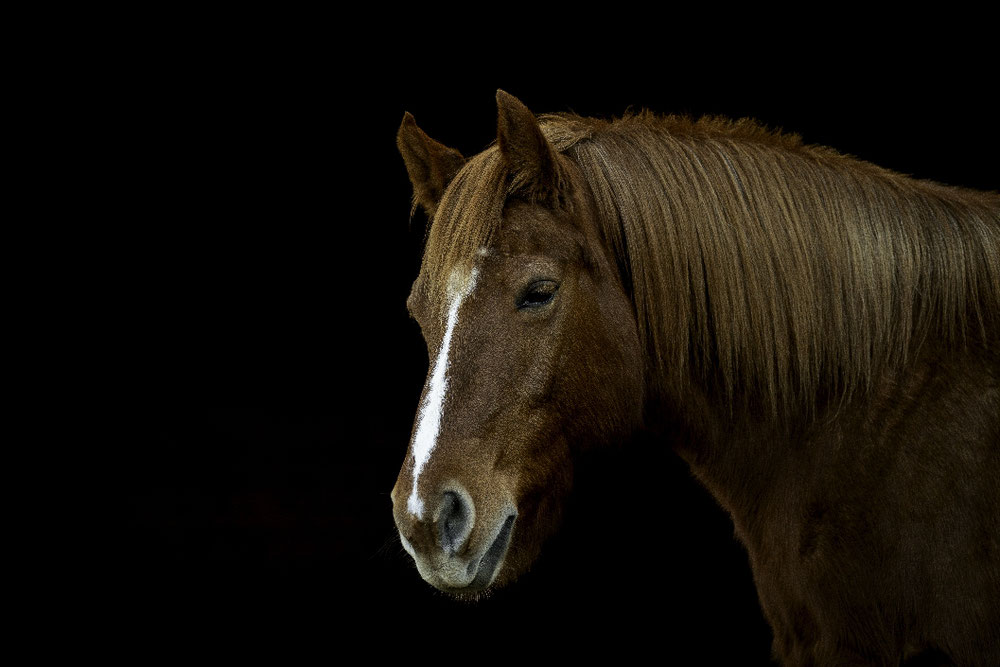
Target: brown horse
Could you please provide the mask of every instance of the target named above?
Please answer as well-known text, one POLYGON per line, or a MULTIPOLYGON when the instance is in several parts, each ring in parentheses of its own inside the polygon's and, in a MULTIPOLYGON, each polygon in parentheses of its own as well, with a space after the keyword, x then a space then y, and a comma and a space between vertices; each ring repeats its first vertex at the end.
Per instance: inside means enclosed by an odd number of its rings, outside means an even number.
POLYGON ((729 513, 750 557, 761 605, 774 631, 774 654, 788 665, 891 664, 930 653, 963 665, 1000 664, 1000 196, 914 180, 748 122, 635 115, 609 122, 564 114, 536 117, 517 99, 499 90, 498 142, 470 160, 427 137, 407 113, 397 136, 416 199, 431 218, 423 264, 407 304, 428 343, 430 366, 408 452, 392 494, 398 533, 425 581, 446 592, 465 597, 511 582, 529 568, 557 526, 572 484, 573 459, 581 452, 651 431, 675 449, 729 513))

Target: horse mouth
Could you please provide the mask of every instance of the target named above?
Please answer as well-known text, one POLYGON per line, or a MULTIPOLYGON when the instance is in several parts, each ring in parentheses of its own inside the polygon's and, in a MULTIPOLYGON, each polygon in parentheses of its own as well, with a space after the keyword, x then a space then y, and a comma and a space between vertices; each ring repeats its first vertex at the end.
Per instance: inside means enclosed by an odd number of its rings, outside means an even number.
POLYGON ((502 525, 496 537, 477 563, 474 559, 469 565, 470 575, 478 564, 475 576, 465 590, 474 591, 486 589, 493 581, 508 549, 513 525, 517 515, 511 514, 506 519, 502 525))

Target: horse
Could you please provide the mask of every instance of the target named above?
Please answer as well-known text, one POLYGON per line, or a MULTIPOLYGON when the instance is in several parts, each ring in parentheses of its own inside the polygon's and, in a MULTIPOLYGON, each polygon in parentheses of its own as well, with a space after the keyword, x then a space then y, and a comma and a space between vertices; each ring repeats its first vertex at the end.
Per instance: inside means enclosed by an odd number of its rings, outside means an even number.
POLYGON ((1000 663, 1000 195, 910 178, 748 120, 634 113, 610 120, 561 113, 536 116, 516 97, 499 90, 497 141, 471 159, 429 137, 406 112, 396 138, 413 188, 411 217, 421 206, 429 217, 422 262, 406 304, 428 346, 429 368, 406 455, 391 495, 399 538, 425 582, 455 597, 473 599, 512 582, 529 569, 559 527, 573 484, 573 460, 646 432, 676 452, 732 518, 737 536, 747 550, 761 607, 773 633, 773 656, 786 665, 890 665, 936 657, 960 666, 1000 663))

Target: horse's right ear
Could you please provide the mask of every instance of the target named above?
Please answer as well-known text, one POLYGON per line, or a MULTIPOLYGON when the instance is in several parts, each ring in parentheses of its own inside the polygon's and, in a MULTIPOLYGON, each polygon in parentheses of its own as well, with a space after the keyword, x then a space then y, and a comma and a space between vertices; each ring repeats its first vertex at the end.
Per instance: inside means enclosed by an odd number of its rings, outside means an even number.
POLYGON ((406 111, 397 134, 397 145, 405 163, 414 192, 414 201, 423 207, 429 216, 433 215, 447 185, 465 162, 465 158, 458 151, 445 146, 432 139, 418 127, 413 116, 406 111))

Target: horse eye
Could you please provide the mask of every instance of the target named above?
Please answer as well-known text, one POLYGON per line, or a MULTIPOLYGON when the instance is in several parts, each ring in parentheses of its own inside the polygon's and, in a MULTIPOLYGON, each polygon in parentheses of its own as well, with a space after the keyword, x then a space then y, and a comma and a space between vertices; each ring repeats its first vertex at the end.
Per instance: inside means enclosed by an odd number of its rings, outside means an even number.
POLYGON ((558 282, 547 280, 534 282, 530 285, 526 289, 517 300, 517 306, 519 309, 532 308, 543 306, 551 302, 558 288, 558 282))

